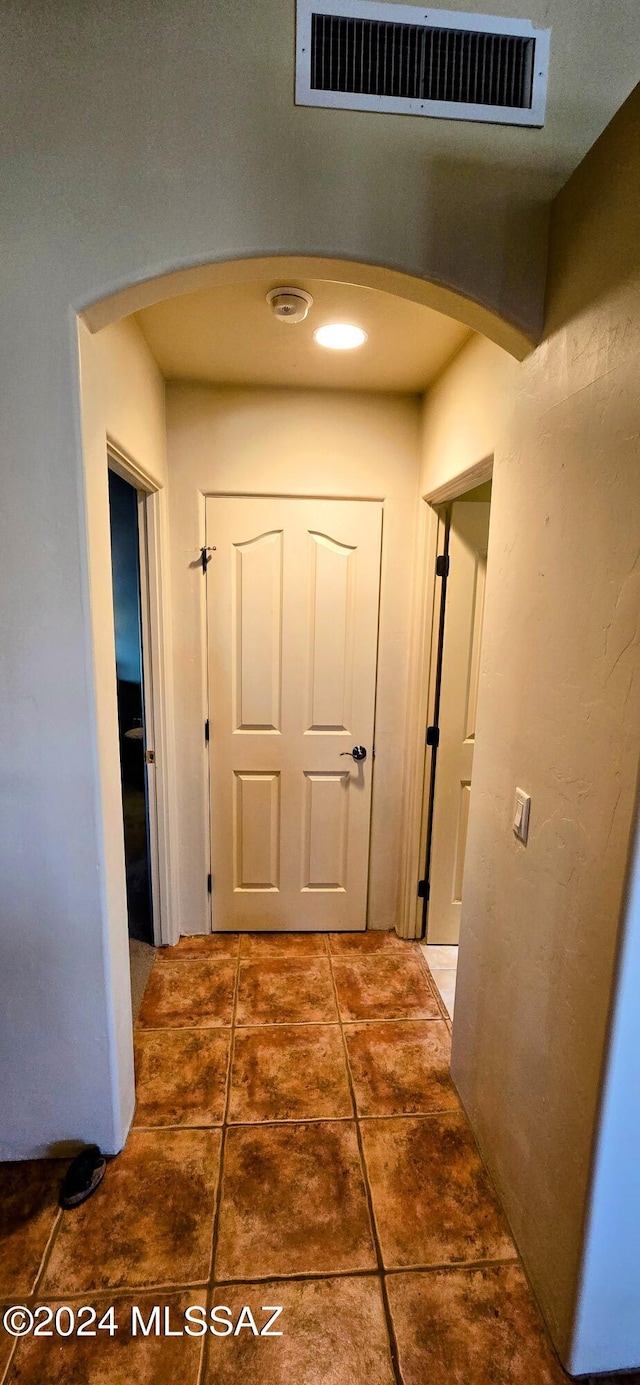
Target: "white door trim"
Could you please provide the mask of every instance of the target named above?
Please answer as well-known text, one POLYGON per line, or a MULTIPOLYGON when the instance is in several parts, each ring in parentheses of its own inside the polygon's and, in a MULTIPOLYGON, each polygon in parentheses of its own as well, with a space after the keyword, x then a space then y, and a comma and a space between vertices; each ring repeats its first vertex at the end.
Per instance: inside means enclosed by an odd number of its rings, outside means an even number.
POLYGON ((441 505, 460 498, 470 490, 492 479, 493 471, 493 454, 465 469, 455 477, 425 495, 424 500, 431 506, 441 505))
POLYGON ((155 764, 147 767, 151 878, 155 945, 177 943, 180 934, 177 889, 177 811, 175 799, 175 756, 173 734, 173 688, 171 659, 168 577, 169 572, 166 492, 107 437, 108 465, 137 490, 138 498, 141 614, 143 665, 144 719, 148 729, 147 744, 155 751, 155 764))
POLYGON ((431 751, 426 745, 425 734, 434 700, 434 647, 433 632, 439 620, 439 593, 435 577, 435 564, 441 519, 437 508, 460 497, 473 488, 491 479, 493 474, 493 454, 469 467, 422 497, 417 524, 412 631, 403 800, 405 804, 403 835, 404 850, 400 864, 397 932, 404 938, 420 938, 422 930, 422 901, 417 898, 417 885, 423 874, 426 837, 425 794, 431 751))

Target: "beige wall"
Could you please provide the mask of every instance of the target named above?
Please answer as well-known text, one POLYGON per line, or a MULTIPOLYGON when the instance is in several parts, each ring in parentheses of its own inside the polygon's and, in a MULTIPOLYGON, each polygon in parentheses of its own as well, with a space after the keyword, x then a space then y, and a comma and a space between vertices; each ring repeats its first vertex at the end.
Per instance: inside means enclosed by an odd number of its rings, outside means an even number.
MULTIPOLYGON (((592 1147, 593 1163, 579 1274, 578 1308, 573 1326, 570 1362, 575 1373, 640 1367, 640 1106, 629 1094, 638 1090, 638 985, 640 949, 640 834, 629 825, 637 779, 640 730, 640 572, 637 553, 640 534, 640 197, 640 91, 638 87, 564 189, 554 208, 548 285, 547 330, 551 334, 547 368, 554 415, 559 381, 558 426, 575 434, 588 468, 581 484, 592 481, 581 518, 587 548, 582 554, 583 584, 578 628, 593 659, 581 705, 592 748, 597 792, 585 815, 591 843, 602 855, 579 880, 580 900, 587 924, 579 963, 584 985, 576 1007, 577 1035, 596 1023, 596 1043, 607 1017, 609 1025, 598 1120, 592 1147), (589 542, 594 514, 602 509, 597 549, 589 542), (616 939, 616 912, 622 900, 622 926, 616 939), (594 574, 590 560, 595 552, 602 556, 594 574)), ((589 1120, 592 1097, 582 1117, 589 1120)))
POLYGON ((56 370, 69 389, 66 413, 71 442, 68 455, 60 451, 60 413, 43 407, 44 438, 38 445, 34 419, 47 387, 24 340, 14 353, 21 365, 5 415, 6 502, 10 523, 3 546, 5 594, 9 600, 3 620, 3 707, 10 715, 12 755, 2 778, 2 822, 12 826, 3 878, 3 991, 5 1083, 0 1158, 29 1158, 93 1140, 113 1154, 122 1146, 134 1107, 127 922, 117 719, 107 472, 107 435, 156 483, 167 473, 164 445, 164 383, 135 324, 121 323, 94 337, 72 319, 72 339, 58 338, 48 319, 41 328, 50 348, 57 339, 56 370), (26 431, 36 472, 34 487, 27 485, 9 440, 16 423, 26 431), (76 435, 80 436, 84 461, 70 466, 76 435), (26 679, 26 701, 18 695, 18 662, 26 679), (11 590, 12 556, 17 563, 18 584, 11 590), (37 578, 40 592, 36 603, 29 584, 37 578))
MULTIPOLYGON (((5 8, 2 49, 6 160, 3 206, 9 267, 27 298, 40 292, 32 271, 41 272, 45 296, 63 314, 162 271, 224 259, 281 253, 331 255, 401 269, 485 304, 531 338, 537 338, 542 320, 548 207, 552 197, 636 81, 640 17, 636 0, 616 0, 615 24, 599 0, 528 0, 527 15, 534 24, 553 27, 548 113, 543 130, 294 106, 295 8, 291 0, 271 0, 267 13, 258 9, 249 24, 235 0, 145 0, 107 12, 97 0, 32 0, 28 6, 5 8)), ((450 9, 483 13, 487 0, 450 0, 450 9)), ((522 0, 501 0, 500 13, 520 18, 522 0)))
POLYGON ((384 507, 375 775, 373 788, 369 925, 387 929, 395 924, 410 615, 411 565, 417 491, 420 404, 412 397, 347 393, 170 386, 167 393, 167 411, 175 669, 176 729, 180 847, 180 920, 183 933, 207 931, 209 910, 205 884, 209 860, 206 760, 202 725, 207 714, 205 690, 204 583, 197 563, 200 544, 204 543, 202 494, 216 490, 384 498, 384 507))
POLYGON ((516 385, 521 373, 520 364, 499 347, 485 338, 476 335, 462 349, 425 397, 422 424, 420 491, 423 497, 437 491, 457 476, 493 456, 497 440, 503 432, 514 403, 516 385))
POLYGON ((125 319, 104 329, 92 338, 90 348, 88 333, 81 331, 84 352, 93 351, 105 425, 109 440, 128 457, 154 486, 165 485, 167 474, 165 416, 165 381, 134 319, 125 319))
POLYGON ((488 1163, 496 1179, 528 1270, 564 1361, 580 1370, 639 1364, 640 1335, 627 1324, 625 1360, 611 1356, 616 1307, 609 1299, 607 1347, 596 1360, 588 1311, 574 1334, 574 1319, 591 1158, 633 807, 640 721, 638 644, 640 496, 638 384, 640 352, 637 207, 631 215, 631 199, 639 184, 638 100, 613 125, 559 201, 551 263, 548 341, 519 366, 486 341, 471 341, 431 392, 425 406, 421 489, 424 494, 493 451, 495 458, 482 668, 453 1048, 453 1072, 488 1163), (533 797, 528 846, 517 843, 511 825, 516 785, 533 797))
POLYGON ((114 1131, 106 1148, 117 1151, 127 1134, 134 1107, 134 1088, 127 915, 118 722, 108 486, 107 441, 112 442, 150 483, 161 486, 166 479, 164 382, 135 322, 123 321, 92 337, 81 323, 78 331, 85 488, 85 506, 89 576, 89 597, 93 624, 92 663, 98 763, 100 769, 98 811, 102 832, 102 859, 98 858, 103 906, 102 931, 108 1005, 106 1049, 112 1068, 114 1131))

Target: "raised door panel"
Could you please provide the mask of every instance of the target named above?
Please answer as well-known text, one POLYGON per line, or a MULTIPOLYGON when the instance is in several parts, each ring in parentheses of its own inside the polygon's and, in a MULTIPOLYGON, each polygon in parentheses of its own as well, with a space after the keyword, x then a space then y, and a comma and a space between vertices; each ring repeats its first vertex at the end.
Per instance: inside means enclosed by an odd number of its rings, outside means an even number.
POLYGON ((353 602, 357 554, 353 547, 347 546, 324 534, 311 532, 309 536, 311 569, 309 626, 310 634, 308 730, 315 732, 343 732, 349 729, 351 721, 351 705, 353 642, 353 602))
POLYGON ((273 891, 279 889, 280 853, 280 777, 278 773, 241 771, 234 774, 234 824, 235 890, 264 890, 273 891))
POLYGON ((309 773, 305 773, 305 822, 302 871, 303 889, 319 891, 345 891, 347 883, 349 772, 309 773))
POLYGON ((279 732, 281 728, 282 656, 282 583, 283 531, 275 531, 235 544, 235 563, 233 596, 234 618, 234 710, 233 723, 235 731, 254 732, 279 732))

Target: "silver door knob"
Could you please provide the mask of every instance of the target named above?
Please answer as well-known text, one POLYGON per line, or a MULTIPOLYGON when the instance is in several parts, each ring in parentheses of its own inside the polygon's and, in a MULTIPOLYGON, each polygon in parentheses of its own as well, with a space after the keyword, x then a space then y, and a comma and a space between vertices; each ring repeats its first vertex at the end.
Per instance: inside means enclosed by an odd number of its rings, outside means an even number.
POLYGON ((367 759, 367 751, 365 747, 361 745, 355 745, 351 752, 341 752, 340 756, 350 756, 356 762, 361 762, 367 759))

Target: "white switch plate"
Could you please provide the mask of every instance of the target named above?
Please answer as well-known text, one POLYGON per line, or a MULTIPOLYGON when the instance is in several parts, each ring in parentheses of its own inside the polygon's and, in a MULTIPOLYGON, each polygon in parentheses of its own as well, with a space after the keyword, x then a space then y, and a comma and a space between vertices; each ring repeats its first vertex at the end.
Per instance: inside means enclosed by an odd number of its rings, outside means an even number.
POLYGON ((516 788, 514 809, 513 830, 517 838, 526 844, 528 837, 531 797, 520 788, 516 788))

